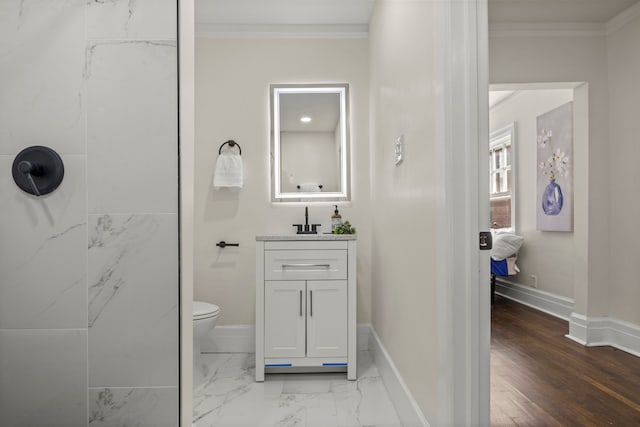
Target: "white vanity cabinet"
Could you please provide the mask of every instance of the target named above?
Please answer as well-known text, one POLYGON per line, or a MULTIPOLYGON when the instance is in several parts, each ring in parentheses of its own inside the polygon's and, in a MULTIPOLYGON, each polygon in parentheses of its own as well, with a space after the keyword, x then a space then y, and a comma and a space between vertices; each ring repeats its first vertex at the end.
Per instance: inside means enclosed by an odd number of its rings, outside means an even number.
POLYGON ((292 372, 347 370, 347 379, 356 379, 356 245, 355 236, 309 235, 295 236, 258 236, 256 247, 256 381, 263 381, 265 371, 292 372))

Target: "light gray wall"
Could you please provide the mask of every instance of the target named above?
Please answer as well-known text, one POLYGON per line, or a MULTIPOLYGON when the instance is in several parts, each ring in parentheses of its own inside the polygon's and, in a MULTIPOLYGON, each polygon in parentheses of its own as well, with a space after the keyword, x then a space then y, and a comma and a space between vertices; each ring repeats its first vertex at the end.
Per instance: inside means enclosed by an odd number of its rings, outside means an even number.
POLYGON ((588 151, 584 158, 575 158, 583 165, 574 171, 574 233, 576 240, 575 253, 585 251, 585 255, 573 257, 577 274, 574 282, 575 312, 591 316, 606 316, 609 312, 608 285, 610 281, 608 226, 610 222, 609 172, 608 167, 610 154, 608 129, 609 124, 606 49, 606 40, 604 36, 579 37, 573 36, 526 36, 518 35, 510 37, 490 37, 490 80, 491 84, 558 82, 586 82, 588 86, 588 135, 583 135, 588 142, 588 151), (585 177, 583 186, 579 186, 580 180, 576 178, 576 173, 585 177))
MULTIPOLYGON (((576 269, 583 267, 587 275, 574 281, 575 312, 591 316, 610 316, 636 325, 640 324, 640 315, 637 308, 640 300, 640 294, 636 272, 635 243, 638 237, 636 222, 640 212, 640 207, 634 196, 638 173, 636 162, 638 155, 637 135, 639 131, 636 111, 640 104, 640 94, 636 80, 640 69, 638 41, 640 34, 640 20, 637 16, 607 35, 583 37, 576 36, 558 37, 491 37, 490 44, 491 83, 560 82, 588 82, 589 133, 585 137, 589 139, 586 170, 575 170, 587 178, 585 205, 587 232, 585 238, 576 240, 573 251, 588 247, 588 257, 582 262, 573 263, 576 269)), ((576 202, 576 214, 580 206, 576 202)))
MULTIPOLYGON (((518 275, 508 277, 507 281, 529 286, 533 286, 532 274, 538 277, 537 286, 541 290, 573 299, 574 267, 573 257, 575 241, 573 232, 544 232, 536 230, 536 207, 540 205, 536 192, 536 182, 538 170, 537 157, 537 117, 573 99, 573 89, 554 89, 550 90, 523 90, 494 107, 490 112, 490 128, 492 132, 516 122, 515 149, 516 234, 523 236, 525 240, 518 257, 517 264, 521 271, 518 275)), ((574 138, 573 147, 574 152, 584 149, 581 145, 585 142, 574 138)), ((570 160, 575 166, 575 158, 570 160)))
POLYGON ((434 37, 431 23, 434 15, 432 2, 406 2, 384 1, 376 3, 370 24, 371 121, 372 251, 372 321, 374 328, 427 419, 437 419, 436 333, 436 250, 432 240, 423 236, 436 236, 435 221, 436 204, 434 96, 431 86, 434 77, 434 37), (402 133, 405 141, 404 161, 398 166, 394 165, 394 142, 402 133))
POLYGON ((269 85, 281 83, 349 83, 352 195, 350 203, 339 203, 343 221, 348 220, 358 229, 358 322, 370 323, 371 316, 370 275, 369 128, 368 41, 364 39, 211 39, 197 38, 196 42, 195 219, 194 299, 218 304, 222 310, 218 325, 255 325, 255 235, 293 232, 292 224, 304 222, 304 207, 309 205, 309 222, 322 224, 321 232, 330 231, 330 221, 334 209, 331 202, 272 204, 270 193, 270 134, 269 85), (240 191, 214 190, 211 185, 220 143, 232 138, 242 146, 244 185, 240 191), (220 240, 239 242, 240 246, 221 249, 214 245, 220 240))
POLYGON ((6 1, 0 5, 0 160, 0 220, 0 426, 111 426, 115 425, 176 426, 178 413, 178 262, 177 97, 176 0, 109 1, 62 0, 6 1), (65 177, 58 191, 37 199, 16 188, 10 172, 14 157, 23 147, 46 144, 60 153, 65 163, 65 177))
POLYGON ((640 109, 640 85, 637 81, 640 77, 640 16, 636 18, 608 37, 607 52, 608 56, 610 125, 610 154, 611 191, 610 212, 611 224, 609 237, 611 252, 611 316, 640 325, 640 283, 638 271, 638 242, 640 238, 640 228, 637 223, 640 218, 640 204, 638 190, 640 171, 638 164, 640 157, 640 121, 637 116, 640 109))

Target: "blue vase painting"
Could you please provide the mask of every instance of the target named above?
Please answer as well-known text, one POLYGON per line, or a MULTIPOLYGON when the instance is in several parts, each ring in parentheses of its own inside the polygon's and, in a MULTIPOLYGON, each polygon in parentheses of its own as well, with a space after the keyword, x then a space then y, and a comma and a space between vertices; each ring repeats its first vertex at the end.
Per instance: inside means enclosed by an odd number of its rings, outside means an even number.
POLYGON ((572 170, 573 142, 573 102, 567 102, 537 117, 537 153, 538 171, 536 179, 536 230, 543 231, 573 231, 573 183, 572 170))
POLYGON ((542 201, 542 209, 546 215, 557 215, 561 212, 563 205, 563 196, 561 187, 556 183, 555 179, 552 179, 545 189, 543 194, 542 201))

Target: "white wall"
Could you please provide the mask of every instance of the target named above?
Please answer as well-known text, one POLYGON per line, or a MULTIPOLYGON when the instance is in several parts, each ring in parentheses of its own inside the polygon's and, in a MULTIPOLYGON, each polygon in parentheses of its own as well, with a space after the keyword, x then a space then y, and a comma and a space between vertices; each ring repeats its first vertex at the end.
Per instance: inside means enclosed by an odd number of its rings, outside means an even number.
MULTIPOLYGON (((538 277, 538 289, 573 299, 574 267, 573 256, 575 243, 573 232, 548 232, 536 231, 536 211, 539 201, 536 196, 536 182, 538 170, 537 161, 537 117, 573 99, 573 89, 556 89, 554 90, 521 90, 490 110, 490 128, 492 132, 515 122, 516 126, 515 146, 516 194, 516 233, 525 237, 525 243, 520 251, 517 263, 521 271, 518 275, 509 277, 507 281, 533 286, 532 274, 538 277)), ((574 138, 574 152, 583 149, 584 141, 574 138)))
POLYGON ((574 264, 576 269, 574 284, 575 311, 590 316, 606 316, 609 311, 608 285, 610 281, 608 231, 605 225, 610 223, 609 199, 609 139, 608 130, 609 124, 606 52, 606 40, 604 36, 579 37, 575 36, 563 37, 510 35, 490 37, 490 80, 491 84, 514 83, 560 82, 586 82, 588 86, 588 105, 589 133, 583 137, 589 139, 588 152, 584 158, 576 158, 576 168, 574 172, 574 236, 576 240, 574 264), (585 180, 577 179, 576 174, 584 176, 585 180))
POLYGON ((377 1, 370 23, 371 123, 372 243, 373 326, 427 419, 436 419, 436 317, 436 274, 434 242, 423 236, 435 236, 435 223, 434 122, 434 96, 431 85, 434 75, 433 27, 424 23, 432 22, 433 6, 430 2, 377 1), (401 166, 394 166, 394 141, 401 133, 405 136, 405 158, 401 166))
POLYGON ((309 222, 323 224, 322 231, 329 231, 333 208, 330 203, 272 204, 270 198, 269 84, 274 83, 350 83, 352 202, 339 204, 343 220, 350 220, 358 231, 358 321, 369 323, 371 318, 370 259, 369 145, 368 115, 369 111, 368 40, 360 39, 196 39, 196 54, 195 267, 194 297, 199 300, 214 302, 222 308, 221 324, 255 324, 255 234, 290 233, 294 230, 290 224, 304 222, 304 206, 309 205, 309 222), (220 143, 232 138, 241 145, 245 175, 244 187, 240 192, 213 191, 211 182, 220 143), (240 247, 219 249, 214 244, 221 240, 240 243, 240 247))
POLYGON ((610 212, 610 237, 611 259, 610 282, 611 316, 620 319, 640 325, 640 283, 638 271, 638 243, 640 239, 640 199, 638 189, 640 178, 640 170, 638 163, 640 156, 640 121, 638 115, 640 108, 640 85, 638 81, 640 74, 640 17, 637 17, 621 29, 609 36, 607 46, 609 79, 610 143, 610 212))
POLYGON ((336 132, 281 132, 281 162, 282 173, 281 184, 283 192, 298 192, 297 185, 306 184, 314 184, 323 185, 322 192, 340 192, 340 169, 339 154, 335 152, 340 149, 339 140, 336 142, 336 132))

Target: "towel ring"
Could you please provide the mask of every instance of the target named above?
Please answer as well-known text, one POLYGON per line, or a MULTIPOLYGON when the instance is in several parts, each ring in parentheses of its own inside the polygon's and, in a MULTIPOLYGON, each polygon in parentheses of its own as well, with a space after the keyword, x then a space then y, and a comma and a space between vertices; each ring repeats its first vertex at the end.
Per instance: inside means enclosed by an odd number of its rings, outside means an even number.
POLYGON ((222 148, 226 145, 228 144, 231 147, 237 146, 238 147, 239 153, 241 156, 242 152, 240 145, 233 140, 227 140, 229 141, 225 141, 219 148, 219 154, 221 154, 222 148))

